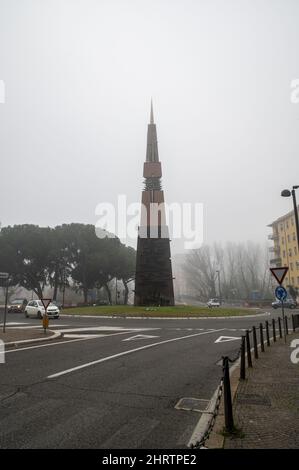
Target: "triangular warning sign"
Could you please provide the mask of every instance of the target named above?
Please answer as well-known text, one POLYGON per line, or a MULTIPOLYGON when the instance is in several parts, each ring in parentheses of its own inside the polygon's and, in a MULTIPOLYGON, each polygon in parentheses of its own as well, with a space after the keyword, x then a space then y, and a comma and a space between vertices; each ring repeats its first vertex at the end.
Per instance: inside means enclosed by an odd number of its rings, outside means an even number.
POLYGON ((272 274, 275 278, 279 284, 283 284, 282 283, 286 275, 289 268, 287 267, 278 267, 276 268, 270 268, 270 270, 272 274))
POLYGON ((52 299, 47 298, 43 298, 41 299, 40 299, 43 304, 44 308, 45 308, 46 311, 47 309, 47 308, 49 305, 52 299))

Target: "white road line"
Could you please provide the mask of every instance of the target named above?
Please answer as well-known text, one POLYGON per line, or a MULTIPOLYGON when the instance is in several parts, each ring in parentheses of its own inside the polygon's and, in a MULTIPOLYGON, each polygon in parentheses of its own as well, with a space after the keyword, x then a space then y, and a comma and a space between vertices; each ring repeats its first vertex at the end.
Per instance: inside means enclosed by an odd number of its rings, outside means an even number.
POLYGON ((164 344, 182 340, 202 335, 209 334, 216 332, 223 331, 223 329, 214 329, 216 330, 198 333, 185 336, 166 340, 154 343, 123 352, 110 356, 106 357, 87 363, 65 370, 51 375, 47 377, 49 379, 56 378, 81 369, 113 359, 130 354, 136 352, 147 349, 164 344))
POLYGON ((77 339, 66 341, 57 342, 53 342, 48 344, 37 345, 28 347, 15 349, 11 350, 6 350, 5 353, 6 354, 24 351, 24 350, 28 350, 33 349, 58 345, 75 342, 76 341, 80 341, 88 339, 86 338, 80 338, 82 339, 77 339))
POLYGON ((101 338, 105 338, 113 336, 120 335, 130 334, 133 332, 129 331, 124 331, 126 332, 111 333, 113 334, 105 335, 97 335, 92 338, 87 338, 85 337, 77 339, 73 339, 66 341, 55 342, 44 344, 15 349, 5 351, 5 354, 18 352, 27 350, 53 346, 55 345, 68 344, 73 342, 87 340, 101 338))
MULTIPOLYGON (((13 329, 21 329, 19 330, 28 329, 43 329, 43 326, 41 325, 27 325, 25 326, 14 326, 13 329)), ((64 324, 66 325, 57 324, 53 324, 49 323, 49 328, 61 327, 65 327, 70 325, 64 324)), ((11 326, 10 324, 9 326, 11 326)))

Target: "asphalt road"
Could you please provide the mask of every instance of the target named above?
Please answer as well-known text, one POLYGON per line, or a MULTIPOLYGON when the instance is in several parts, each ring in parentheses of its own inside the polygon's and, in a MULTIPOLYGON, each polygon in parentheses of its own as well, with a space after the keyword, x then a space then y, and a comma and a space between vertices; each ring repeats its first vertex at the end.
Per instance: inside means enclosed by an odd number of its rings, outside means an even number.
MULTIPOLYGON (((182 397, 190 397, 210 400, 217 386, 222 372, 219 362, 222 355, 234 356, 239 348, 239 340, 214 343, 221 336, 240 338, 246 328, 272 317, 265 315, 253 318, 184 319, 168 320, 148 319, 86 318, 62 317, 58 320, 51 320, 50 327, 55 330, 65 330, 65 337, 61 340, 6 351, 6 363, 0 365, 0 448, 160 448, 185 448, 201 415, 194 411, 177 410, 175 406, 182 397)), ((8 327, 14 321, 20 329, 30 325, 40 327, 40 320, 26 319, 21 314, 8 314, 8 327)))

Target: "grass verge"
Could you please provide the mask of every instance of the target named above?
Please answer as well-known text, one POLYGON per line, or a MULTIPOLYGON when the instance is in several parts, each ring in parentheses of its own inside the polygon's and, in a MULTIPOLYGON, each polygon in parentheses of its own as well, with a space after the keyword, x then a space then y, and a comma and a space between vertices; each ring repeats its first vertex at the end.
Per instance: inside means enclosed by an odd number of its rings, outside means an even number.
POLYGON ((206 307, 196 306, 190 306, 158 307, 144 307, 120 305, 113 305, 109 306, 99 306, 79 307, 67 308, 63 310, 62 314, 83 315, 103 316, 107 315, 129 317, 176 317, 217 317, 236 316, 253 315, 257 313, 256 309, 236 308, 232 307, 226 308, 215 308, 211 309, 206 307))

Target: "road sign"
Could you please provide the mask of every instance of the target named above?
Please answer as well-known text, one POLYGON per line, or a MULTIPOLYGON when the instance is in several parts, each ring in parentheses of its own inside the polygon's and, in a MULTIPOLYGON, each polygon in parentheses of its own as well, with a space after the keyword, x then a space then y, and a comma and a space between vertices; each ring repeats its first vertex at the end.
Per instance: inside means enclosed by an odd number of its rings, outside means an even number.
POLYGON ((52 299, 46 298, 42 298, 41 301, 42 302, 45 309, 46 311, 52 299))
POLYGON ((277 286, 275 290, 275 294, 276 298, 280 301, 282 301, 286 300, 287 296, 287 292, 285 288, 282 286, 277 286))
POLYGON ((272 274, 280 285, 281 285, 286 275, 289 268, 287 267, 278 267, 276 268, 270 268, 270 270, 272 274))

